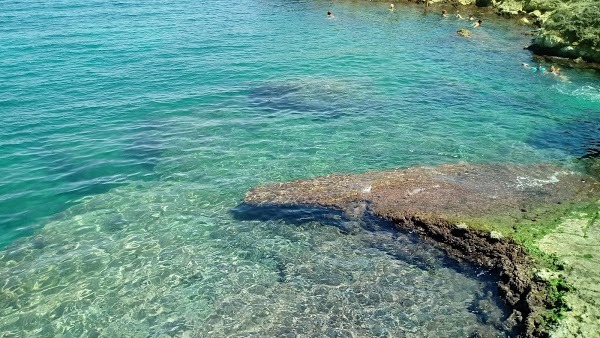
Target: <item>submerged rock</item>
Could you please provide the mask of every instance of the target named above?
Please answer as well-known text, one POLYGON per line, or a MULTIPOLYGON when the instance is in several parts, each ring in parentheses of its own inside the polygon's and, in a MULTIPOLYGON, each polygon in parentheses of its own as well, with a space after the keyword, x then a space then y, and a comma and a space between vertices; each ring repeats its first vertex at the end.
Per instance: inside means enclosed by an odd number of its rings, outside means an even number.
POLYGON ((533 276, 534 263, 523 245, 538 240, 556 226, 556 219, 574 205, 594 202, 600 191, 599 183, 588 176, 549 164, 524 165, 508 164, 461 164, 445 164, 437 167, 423 167, 349 175, 339 174, 286 183, 275 183, 257 187, 246 193, 245 203, 266 206, 308 205, 334 208, 355 216, 356 210, 362 210, 391 221, 400 227, 410 229, 426 240, 435 242, 453 256, 470 261, 480 266, 500 271, 499 287, 500 294, 513 309, 511 319, 522 337, 545 336, 547 327, 545 304, 553 304, 545 299, 546 282, 533 276))
POLYGON ((246 194, 245 202, 263 204, 296 204, 317 205, 345 209, 351 204, 360 201, 368 201, 370 208, 378 214, 387 218, 398 218, 416 217, 425 221, 433 221, 443 219, 447 221, 457 221, 465 218, 483 220, 494 214, 502 214, 506 220, 514 220, 513 212, 523 209, 529 210, 542 205, 554 205, 558 202, 578 200, 591 198, 589 189, 596 193, 597 186, 590 186, 590 180, 581 174, 548 164, 527 165, 507 164, 448 164, 436 167, 420 167, 398 170, 349 175, 338 174, 287 183, 276 183, 254 188, 246 194))
POLYGON ((465 37, 470 37, 471 33, 471 31, 467 29, 459 29, 457 32, 458 35, 465 37))

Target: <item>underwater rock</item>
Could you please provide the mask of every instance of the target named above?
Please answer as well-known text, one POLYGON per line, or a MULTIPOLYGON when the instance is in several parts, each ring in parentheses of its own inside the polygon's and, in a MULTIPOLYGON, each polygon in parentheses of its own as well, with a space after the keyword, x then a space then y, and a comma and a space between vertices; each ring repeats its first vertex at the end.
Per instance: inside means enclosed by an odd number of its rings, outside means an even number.
POLYGON ((336 81, 329 79, 315 79, 289 79, 285 81, 272 81, 263 83, 250 89, 248 95, 249 104, 266 116, 272 116, 272 114, 290 113, 291 114, 309 114, 312 118, 320 120, 338 119, 346 116, 349 107, 354 106, 351 102, 352 92, 352 87, 340 81, 336 81))
POLYGON ((458 35, 465 37, 470 37, 471 33, 471 31, 467 29, 459 29, 457 32, 458 35))
POLYGON ((546 283, 533 277, 534 263, 525 249, 512 239, 545 230, 537 225, 557 216, 556 210, 578 203, 592 203, 600 191, 600 184, 588 176, 549 164, 524 165, 510 164, 472 164, 460 163, 443 165, 436 167, 423 167, 349 175, 337 174, 285 183, 274 183, 254 188, 246 194, 245 203, 259 206, 296 205, 327 207, 339 210, 353 212, 357 203, 366 203, 368 208, 364 211, 393 222, 397 226, 420 235, 424 240, 434 242, 452 256, 472 262, 480 266, 498 271, 500 276, 499 287, 500 294, 513 310, 510 320, 515 322, 521 337, 537 337, 546 335, 547 325, 542 317, 545 312, 545 297, 546 283))
MULTIPOLYGON (((587 193, 593 180, 587 180, 584 175, 549 164, 524 165, 510 164, 473 164, 461 163, 443 165, 436 167, 419 167, 400 170, 374 172, 352 175, 336 174, 300 181, 285 183, 275 183, 257 187, 246 193, 245 202, 253 204, 296 204, 331 207, 344 210, 357 201, 368 201, 370 209, 385 218, 393 218, 397 219, 417 217, 423 221, 454 220, 465 218, 485 218, 489 215, 523 209, 530 209, 534 206, 584 198, 591 198, 591 192, 587 193)), ((594 192, 597 187, 592 185, 594 192)))

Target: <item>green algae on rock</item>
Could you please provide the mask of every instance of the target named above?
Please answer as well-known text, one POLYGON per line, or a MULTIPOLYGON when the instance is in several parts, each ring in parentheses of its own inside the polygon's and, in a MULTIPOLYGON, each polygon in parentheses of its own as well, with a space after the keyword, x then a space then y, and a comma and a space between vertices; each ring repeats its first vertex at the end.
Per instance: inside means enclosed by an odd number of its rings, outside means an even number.
POLYGON ((537 53, 574 58, 581 58, 587 61, 600 62, 600 1, 595 0, 588 2, 574 2, 558 6, 548 17, 542 25, 540 33, 535 39, 530 49, 537 53))
POLYGON ((597 220, 598 214, 596 210, 590 213, 574 213, 561 222, 556 231, 542 238, 538 244, 541 250, 555 255, 566 264, 567 271, 559 272, 544 271, 550 279, 555 278, 563 279, 574 289, 565 295, 564 300, 570 311, 561 319, 553 333, 553 337, 600 337, 600 292, 600 241, 600 225, 597 220))
POLYGON ((556 311, 545 309, 556 305, 552 298, 563 296, 549 293, 549 283, 534 272, 540 269, 552 270, 553 257, 536 245, 543 237, 555 231, 563 215, 574 209, 595 203, 600 187, 597 182, 588 176, 549 164, 524 165, 508 164, 468 164, 463 163, 429 167, 423 167, 350 175, 339 174, 286 183, 275 183, 255 188, 247 193, 245 203, 259 205, 307 205, 328 207, 343 210, 349 215, 359 217, 368 210, 375 215, 392 221, 400 227, 413 230, 426 240, 436 242, 451 255, 500 272, 499 288, 501 295, 514 310, 511 318, 519 327, 523 337, 544 336, 556 311))

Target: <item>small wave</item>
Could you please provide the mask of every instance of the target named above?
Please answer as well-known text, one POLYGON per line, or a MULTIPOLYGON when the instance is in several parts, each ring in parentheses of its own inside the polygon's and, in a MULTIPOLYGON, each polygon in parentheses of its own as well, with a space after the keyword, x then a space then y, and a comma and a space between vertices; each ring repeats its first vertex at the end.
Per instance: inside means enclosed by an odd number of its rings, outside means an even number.
POLYGON ((594 85, 573 86, 573 83, 560 83, 553 86, 553 88, 559 92, 559 93, 580 98, 591 101, 596 102, 600 102, 600 86, 594 85))

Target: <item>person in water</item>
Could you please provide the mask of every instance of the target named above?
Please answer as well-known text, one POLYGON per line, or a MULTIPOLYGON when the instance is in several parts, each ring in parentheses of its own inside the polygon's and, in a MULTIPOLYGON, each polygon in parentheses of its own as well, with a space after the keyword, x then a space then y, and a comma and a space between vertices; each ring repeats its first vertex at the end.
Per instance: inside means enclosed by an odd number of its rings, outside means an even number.
POLYGON ((473 27, 477 27, 481 26, 482 22, 482 20, 480 19, 471 26, 473 27))
POLYGON ((392 11, 394 11, 395 7, 393 3, 391 4, 390 5, 389 10, 392 11))
POLYGON ((468 21, 473 21, 475 19, 473 15, 470 15, 468 19, 470 20, 468 21))
POLYGON ((463 18, 459 13, 457 10, 456 17, 456 18, 460 19, 464 19, 463 18))
POLYGON ((334 18, 333 14, 329 11, 327 13, 327 17, 330 18, 334 18))
POLYGON ((447 15, 446 10, 442 10, 442 15, 443 17, 447 17, 447 15))

